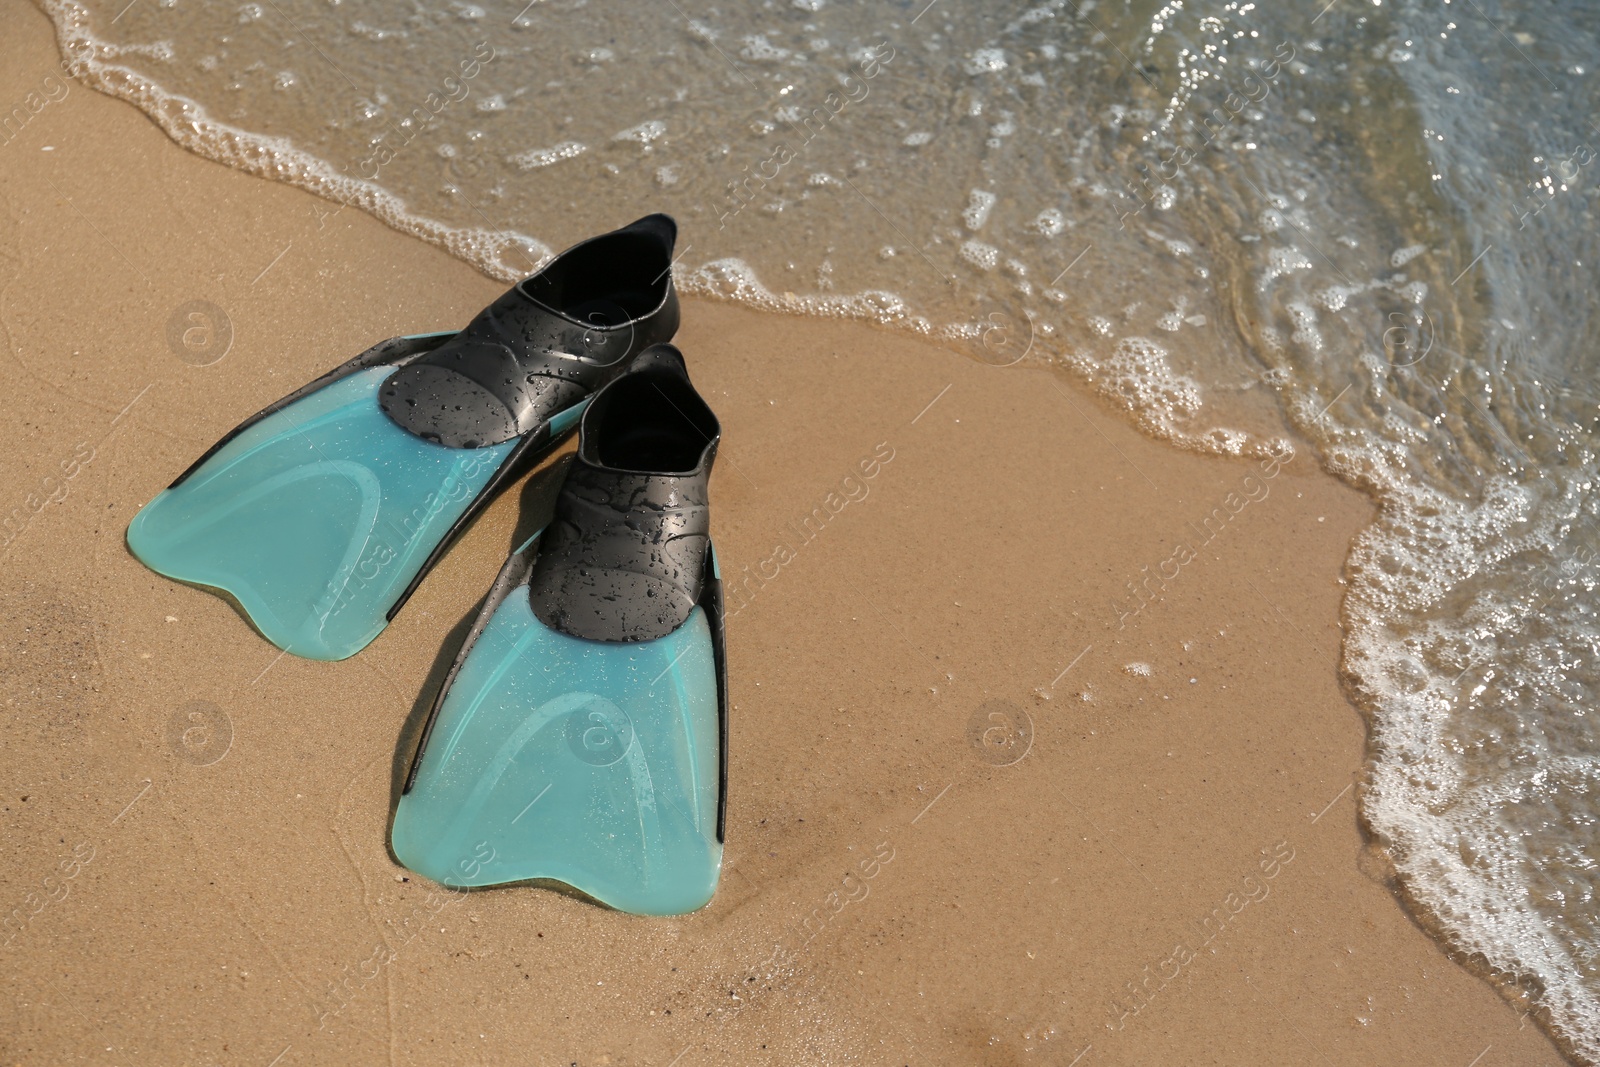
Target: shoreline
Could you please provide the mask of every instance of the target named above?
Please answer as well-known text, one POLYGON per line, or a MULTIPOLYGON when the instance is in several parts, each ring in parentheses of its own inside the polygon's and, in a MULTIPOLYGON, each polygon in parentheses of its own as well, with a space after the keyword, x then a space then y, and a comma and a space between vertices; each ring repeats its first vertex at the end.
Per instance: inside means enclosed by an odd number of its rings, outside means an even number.
MULTIPOLYGON (((1365 754, 1365 723, 1338 688, 1343 560, 1374 505, 1316 468, 1304 446, 1280 463, 1197 455, 1147 437, 1081 383, 1049 369, 986 366, 911 335, 688 297, 679 342, 726 429, 714 520, 727 574, 753 576, 728 628, 734 708, 726 870, 711 907, 677 920, 641 920, 533 886, 472 893, 430 912, 432 885, 394 866, 385 846, 397 751, 436 663, 544 499, 540 475, 490 507, 369 650, 340 665, 280 657, 221 599, 152 575, 128 555, 121 534, 136 509, 238 419, 382 337, 462 323, 504 286, 368 216, 189 155, 133 108, 73 83, 0 148, 0 193, 18 226, 0 296, 11 367, 1 417, 21 446, 0 462, 26 514, 5 545, 5 810, 15 850, 0 891, 27 918, 10 936, 0 1009, 0 1055, 55 1063, 113 1048, 121 1059, 262 1063, 576 1060, 584 1064, 866 1062, 1060 1063, 1398 1061, 1560 1064, 1554 1044, 1427 936, 1380 879, 1351 801, 1365 754), (201 299, 231 343, 204 365, 171 336, 171 317, 201 299), (171 728, 197 702, 215 710, 206 742, 171 728), (353 973, 360 984, 328 1022, 331 991, 353 973)), ((61 62, 45 16, 17 3, 0 84, 16 100, 61 62)))

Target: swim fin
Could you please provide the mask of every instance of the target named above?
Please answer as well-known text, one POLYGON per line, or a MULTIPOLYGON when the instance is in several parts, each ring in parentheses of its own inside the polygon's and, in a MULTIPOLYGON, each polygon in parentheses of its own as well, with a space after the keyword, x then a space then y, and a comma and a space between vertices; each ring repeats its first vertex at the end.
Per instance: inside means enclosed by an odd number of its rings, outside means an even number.
POLYGON ((638 353, 676 333, 680 309, 670 270, 677 225, 658 213, 575 246, 505 293, 458 333, 437 333, 386 340, 241 423, 140 511, 128 528, 126 542, 135 556, 162 575, 229 593, 263 636, 286 651, 311 659, 338 660, 355 654, 379 634, 471 520, 575 425, 589 396, 620 373, 638 353))
POLYGON ((392 826, 393 853, 406 867, 446 885, 483 886, 535 879, 557 879, 618 910, 649 915, 681 914, 701 908, 714 894, 721 866, 726 778, 727 697, 721 584, 709 535, 708 481, 721 431, 714 415, 691 385, 680 353, 672 345, 656 345, 595 396, 581 421, 580 442, 548 528, 513 553, 492 588, 430 711, 392 826))

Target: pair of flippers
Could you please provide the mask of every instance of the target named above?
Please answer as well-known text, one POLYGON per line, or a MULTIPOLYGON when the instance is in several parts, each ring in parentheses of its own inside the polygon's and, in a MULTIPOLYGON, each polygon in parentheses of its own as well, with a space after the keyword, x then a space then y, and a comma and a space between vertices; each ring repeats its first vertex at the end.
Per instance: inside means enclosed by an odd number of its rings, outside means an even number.
POLYGON ((702 907, 715 892, 721 864, 726 782, 727 692, 721 587, 709 532, 708 482, 720 435, 718 420, 690 382, 681 352, 667 342, 677 329, 680 311, 670 272, 676 228, 669 216, 654 215, 571 248, 490 305, 460 332, 385 340, 239 425, 138 513, 126 533, 132 553, 159 574, 228 593, 263 636, 290 653, 330 661, 354 655, 378 635, 474 516, 576 427, 580 438, 548 527, 512 553, 493 585, 429 712, 392 826, 392 850, 404 865, 441 883, 472 887, 540 879, 558 880, 622 911, 673 915, 702 907))

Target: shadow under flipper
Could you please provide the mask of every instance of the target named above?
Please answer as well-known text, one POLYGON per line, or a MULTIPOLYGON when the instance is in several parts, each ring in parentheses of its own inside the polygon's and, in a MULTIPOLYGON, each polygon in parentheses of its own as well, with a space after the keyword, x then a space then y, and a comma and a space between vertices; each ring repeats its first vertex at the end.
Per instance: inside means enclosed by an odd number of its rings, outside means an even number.
MULTIPOLYGON (((576 886, 567 885, 559 878, 523 878, 517 881, 499 881, 489 886, 461 886, 434 882, 447 893, 464 898, 470 893, 497 893, 503 889, 543 889, 548 893, 554 893, 581 904, 586 904, 614 915, 633 915, 615 908, 598 897, 590 896, 576 886)), ((428 876, 413 872, 412 877, 422 881, 433 881, 428 876)), ((389 857, 394 860, 394 849, 390 849, 389 857)))
MULTIPOLYGON (((448 893, 465 894, 485 893, 518 888, 541 890, 551 892, 599 909, 621 915, 631 915, 565 882, 552 878, 537 877, 475 886, 465 886, 439 882, 448 893)), ((410 877, 431 881, 427 876, 414 874, 410 877)))
MULTIPOLYGON (((391 793, 384 845, 398 865, 392 846, 393 825, 400 799, 424 728, 437 696, 458 657, 463 644, 486 604, 489 593, 486 585, 485 593, 448 633, 398 734, 391 767, 391 793)), ((522 488, 518 504, 519 513, 507 557, 545 527, 553 516, 556 498, 571 462, 569 453, 532 474, 522 488)))

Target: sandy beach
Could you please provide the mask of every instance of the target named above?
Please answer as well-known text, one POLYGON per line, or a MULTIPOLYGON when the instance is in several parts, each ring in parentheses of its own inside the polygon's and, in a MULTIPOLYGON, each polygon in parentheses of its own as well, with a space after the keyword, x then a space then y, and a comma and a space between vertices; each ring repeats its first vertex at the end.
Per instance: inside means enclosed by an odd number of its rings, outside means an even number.
POLYGON ((712 526, 735 608, 728 625, 733 715, 726 863, 718 896, 705 911, 670 921, 626 915, 529 886, 454 895, 402 870, 387 851, 387 827, 424 708, 498 566, 551 502, 547 473, 493 504, 370 649, 340 664, 279 655, 222 598, 157 577, 129 556, 122 534, 136 510, 238 420, 381 338, 461 325, 504 286, 368 216, 186 154, 135 109, 63 79, 49 21, 22 0, 4 0, 0 104, 16 115, 0 148, 0 329, 5 345, 0 756, 8 859, 0 868, 0 1062, 25 1064, 809 1064, 1560 1064, 1540 1026, 1410 919, 1356 813, 1365 725, 1338 685, 1343 558, 1373 505, 1322 472, 1308 445, 1264 461, 1201 457, 1146 438, 1086 388, 1046 368, 988 366, 930 343, 846 322, 786 318, 691 298, 677 342, 724 427, 712 526))

